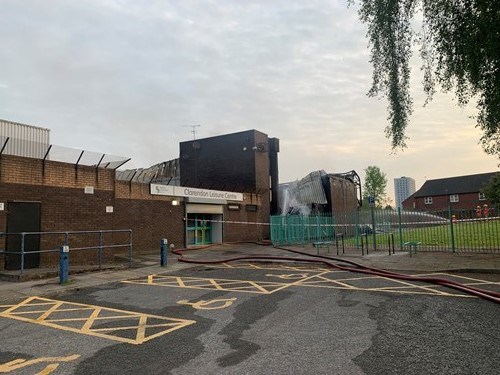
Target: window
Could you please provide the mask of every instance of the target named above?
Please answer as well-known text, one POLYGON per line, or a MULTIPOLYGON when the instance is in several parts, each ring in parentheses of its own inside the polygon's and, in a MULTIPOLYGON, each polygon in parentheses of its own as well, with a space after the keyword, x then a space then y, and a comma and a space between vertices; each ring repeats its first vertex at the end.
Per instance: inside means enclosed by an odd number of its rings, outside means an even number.
POLYGON ((450 195, 449 198, 450 203, 455 203, 459 202, 459 198, 458 194, 452 194, 454 195, 450 195))
POLYGON ((485 193, 480 192, 479 195, 479 200, 486 200, 486 196, 485 193))
POLYGON ((424 203, 428 205, 431 204, 432 204, 432 197, 425 197, 424 199, 424 203))

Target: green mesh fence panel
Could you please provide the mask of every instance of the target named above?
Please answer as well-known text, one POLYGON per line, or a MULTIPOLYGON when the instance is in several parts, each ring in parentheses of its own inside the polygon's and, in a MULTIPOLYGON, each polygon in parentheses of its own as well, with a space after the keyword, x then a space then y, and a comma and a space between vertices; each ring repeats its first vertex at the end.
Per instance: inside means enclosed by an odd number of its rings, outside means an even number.
POLYGON ((363 237, 364 246, 386 252, 390 247, 395 245, 396 250, 403 251, 405 242, 419 242, 419 251, 485 252, 490 253, 500 253, 500 218, 496 209, 491 207, 485 214, 484 208, 458 209, 449 208, 435 211, 395 210, 387 210, 375 209, 373 213, 369 210, 363 210, 347 212, 341 211, 325 215, 310 216, 292 215, 271 217, 271 240, 274 245, 285 245, 307 244, 324 241, 334 241, 337 234, 342 234, 347 247, 358 249, 361 245, 361 237, 363 237))
POLYGON ((334 218, 330 215, 304 216, 300 215, 288 215, 284 216, 271 216, 271 240, 274 245, 285 245, 304 244, 323 241, 333 241, 335 235, 334 218))

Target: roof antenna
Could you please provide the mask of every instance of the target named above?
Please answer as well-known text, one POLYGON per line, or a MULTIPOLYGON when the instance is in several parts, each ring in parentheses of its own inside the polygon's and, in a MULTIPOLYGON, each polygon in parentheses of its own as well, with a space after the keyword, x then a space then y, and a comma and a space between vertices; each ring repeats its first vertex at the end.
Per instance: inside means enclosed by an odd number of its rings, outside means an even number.
POLYGON ((202 126, 197 124, 195 125, 185 125, 182 127, 190 127, 192 128, 191 133, 193 133, 193 141, 197 140, 196 139, 196 128, 202 126))
POLYGON ((191 132, 193 133, 193 141, 192 145, 194 150, 194 186, 192 187, 198 187, 197 165, 197 158, 196 151, 200 146, 199 142, 196 142, 196 128, 202 126, 198 124, 194 124, 196 125, 184 125, 184 127, 190 127, 192 128, 191 132))

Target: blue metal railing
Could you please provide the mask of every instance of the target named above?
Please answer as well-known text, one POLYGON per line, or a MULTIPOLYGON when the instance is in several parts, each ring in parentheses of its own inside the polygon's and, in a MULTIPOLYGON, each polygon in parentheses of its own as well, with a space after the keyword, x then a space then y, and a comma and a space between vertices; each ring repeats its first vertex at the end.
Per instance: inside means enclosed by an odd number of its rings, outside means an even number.
POLYGON ((20 236, 20 241, 19 250, 13 251, 7 251, 6 249, 0 250, 0 257, 4 256, 14 255, 20 257, 20 273, 23 274, 25 270, 26 257, 36 254, 56 253, 60 253, 60 246, 69 246, 71 252, 78 251, 98 250, 97 261, 100 270, 102 269, 104 252, 108 249, 128 248, 128 259, 129 267, 132 267, 132 230, 128 229, 122 229, 118 230, 104 230, 82 231, 66 231, 44 232, 32 232, 10 233, 0 232, 0 238, 5 237, 6 240, 8 236, 20 236), (40 236, 40 242, 44 241, 54 243, 49 248, 35 251, 27 251, 25 247, 26 241, 29 236, 40 236), (112 241, 107 245, 104 237, 111 235, 115 235, 120 233, 124 233, 128 235, 124 241, 112 241), (92 240, 81 238, 89 235, 99 235, 92 240), (49 240, 46 238, 50 236, 57 238, 49 240), (58 238, 62 238, 62 244, 58 238), (71 246, 72 243, 76 246, 71 246))

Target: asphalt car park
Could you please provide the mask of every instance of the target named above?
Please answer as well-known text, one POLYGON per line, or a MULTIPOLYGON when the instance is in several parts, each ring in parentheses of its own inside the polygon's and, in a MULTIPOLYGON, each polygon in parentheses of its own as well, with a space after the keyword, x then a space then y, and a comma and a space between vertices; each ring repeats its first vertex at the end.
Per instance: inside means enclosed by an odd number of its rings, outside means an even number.
MULTIPOLYGON (((260 374, 473 374, 496 374, 500 364, 500 327, 498 323, 499 305, 444 287, 316 267, 277 263, 229 263, 216 266, 198 266, 181 270, 156 274, 92 288, 84 288, 52 296, 34 296, 2 304, 0 308, 0 331, 2 335, 2 348, 0 352, 0 372, 22 374, 154 373, 163 374, 233 374, 237 373, 260 374)), ((499 291, 498 275, 464 275, 439 274, 439 276, 482 288, 499 291)))

